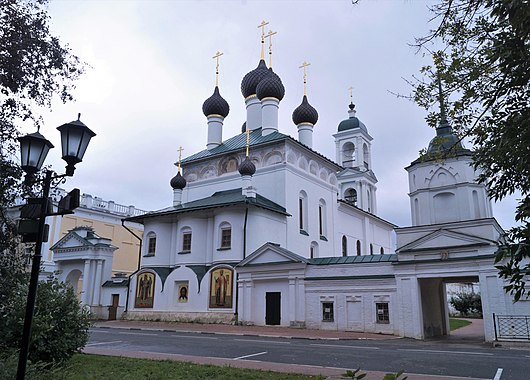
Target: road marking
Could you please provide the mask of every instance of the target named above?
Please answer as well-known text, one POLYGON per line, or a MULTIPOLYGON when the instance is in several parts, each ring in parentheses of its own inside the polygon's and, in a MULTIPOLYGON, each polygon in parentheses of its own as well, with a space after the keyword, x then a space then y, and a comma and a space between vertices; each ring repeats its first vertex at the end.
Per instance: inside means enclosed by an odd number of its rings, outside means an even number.
POLYGON ((171 337, 185 338, 200 339, 206 339, 215 340, 219 339, 218 337, 200 336, 181 335, 171 335, 171 337))
POLYGON ((343 345, 325 344, 309 344, 312 346, 331 347, 350 348, 362 349, 373 350, 378 350, 381 348, 377 347, 363 346, 343 345))
POLYGON ((91 346, 102 345, 109 344, 120 343, 123 341, 108 341, 110 342, 106 342, 90 343, 85 345, 86 347, 91 346))
POLYGON ((496 373, 493 379, 494 380, 500 380, 503 370, 502 368, 498 368, 496 373))
POLYGON ((238 360, 251 357, 257 356, 265 354, 267 354, 266 350, 265 352, 263 352, 252 354, 242 356, 238 357, 237 357, 231 360, 238 360))
POLYGON ((396 349, 399 351, 419 352, 434 353, 441 353, 458 354, 479 355, 489 356, 493 356, 495 354, 489 353, 474 352, 458 351, 454 351, 434 350, 412 349, 396 349))
POLYGON ((254 339, 234 339, 234 341, 249 342, 267 343, 274 344, 291 344, 290 342, 274 341, 270 341, 254 339))

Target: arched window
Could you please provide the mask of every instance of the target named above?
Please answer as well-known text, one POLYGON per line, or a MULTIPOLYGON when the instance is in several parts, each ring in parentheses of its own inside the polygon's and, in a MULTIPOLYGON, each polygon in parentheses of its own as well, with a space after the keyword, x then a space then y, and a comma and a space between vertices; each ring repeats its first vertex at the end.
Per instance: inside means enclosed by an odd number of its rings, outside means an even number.
POLYGON ((231 227, 230 223, 226 222, 222 222, 219 227, 219 249, 230 249, 231 247, 231 227))
POLYGON ((415 219, 414 224, 416 225, 420 225, 420 217, 419 202, 418 198, 415 198, 414 201, 414 213, 415 219))
POLYGON ((364 144, 363 147, 363 154, 364 166, 367 168, 365 169, 369 169, 369 152, 367 144, 364 144))
POLYGON ((305 191, 301 191, 299 195, 299 228, 301 233, 303 233, 307 234, 307 228, 308 230, 307 223, 307 195, 305 191))
POLYGON ((147 247, 146 256, 154 256, 156 251, 156 234, 153 232, 149 232, 147 236, 147 247))
POLYGON ((476 190, 474 190, 472 191, 472 195, 474 214, 474 218, 479 219, 480 217, 480 208, 479 203, 478 194, 476 190))
POLYGON ((326 205, 324 200, 320 198, 319 205, 319 211, 318 215, 319 217, 319 234, 321 238, 325 237, 326 235, 326 226, 326 205))
POLYGON ((360 240, 357 240, 356 245, 357 256, 361 256, 361 244, 360 240))
POLYGON ((344 234, 342 237, 342 256, 345 257, 346 257, 348 253, 347 252, 347 238, 344 234))
POLYGON ((192 231, 190 227, 183 227, 181 230, 181 253, 187 253, 191 252, 192 242, 192 231))
POLYGON ((373 255, 373 246, 370 242, 370 247, 369 245, 370 249, 370 255, 373 255))
POLYGON ((318 243, 313 241, 310 246, 310 258, 314 258, 318 257, 318 243))
POLYGON ((380 254, 383 255, 384 253, 384 249, 382 246, 380 249, 380 254))
POLYGON ((346 142, 342 147, 342 166, 347 167, 352 167, 354 166, 355 158, 354 156, 355 148, 354 144, 350 142, 346 142))
POLYGON ((358 205, 357 204, 357 192, 355 189, 349 188, 345 191, 344 196, 344 200, 348 203, 354 206, 358 205))
POLYGON ((368 189, 367 192, 367 211, 370 212, 371 212, 371 196, 370 189, 368 189))

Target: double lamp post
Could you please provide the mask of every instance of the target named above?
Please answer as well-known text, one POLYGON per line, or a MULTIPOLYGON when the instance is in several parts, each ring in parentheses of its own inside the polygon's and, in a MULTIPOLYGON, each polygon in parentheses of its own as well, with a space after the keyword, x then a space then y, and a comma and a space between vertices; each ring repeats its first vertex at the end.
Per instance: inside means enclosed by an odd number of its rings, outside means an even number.
MULTIPOLYGON (((62 157, 67 163, 65 174, 59 175, 48 169, 44 169, 44 179, 42 179, 42 197, 35 199, 36 208, 33 212, 33 217, 36 221, 35 225, 36 229, 35 252, 33 257, 22 339, 17 370, 17 380, 24 380, 29 350, 33 315, 35 305, 42 254, 42 246, 45 229, 45 220, 47 216, 64 214, 59 210, 54 214, 49 197, 50 186, 53 180, 69 176, 73 176, 76 164, 81 162, 91 138, 96 134, 79 120, 80 113, 77 120, 64 124, 57 128, 61 134, 62 157)), ((54 146, 42 134, 36 132, 19 138, 21 155, 21 168, 26 172, 25 183, 30 186, 36 182, 35 176, 41 169, 48 152, 54 146)))

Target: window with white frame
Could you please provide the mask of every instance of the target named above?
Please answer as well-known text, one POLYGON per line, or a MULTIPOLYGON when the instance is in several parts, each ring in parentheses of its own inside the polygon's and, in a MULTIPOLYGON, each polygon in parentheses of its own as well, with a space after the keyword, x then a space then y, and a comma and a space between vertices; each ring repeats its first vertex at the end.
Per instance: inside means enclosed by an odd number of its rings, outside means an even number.
POLYGON ((357 252, 356 251, 357 256, 361 256, 361 244, 360 240, 357 240, 356 245, 356 250, 357 252))
POLYGON ((220 225, 220 249, 230 249, 231 247, 231 237, 232 239, 231 230, 231 226, 229 223, 225 222, 220 225))
POLYGON ((389 306, 388 302, 378 302, 380 303, 376 303, 376 321, 377 323, 388 324, 389 322, 389 306))
POLYGON ((322 321, 325 322, 334 322, 334 303, 332 302, 322 302, 322 321))
POLYGON ((182 228, 181 238, 182 236, 182 247, 181 252, 186 253, 191 251, 192 237, 192 233, 191 228, 182 228))
POLYGON ((147 236, 147 249, 146 256, 154 256, 156 251, 156 235, 154 232, 150 232, 147 236))
POLYGON ((325 237, 327 233, 326 230, 326 205, 324 200, 320 198, 319 205, 318 213, 319 221, 319 233, 321 240, 326 240, 325 237))
POLYGON ((314 241, 310 243, 310 258, 316 258, 319 256, 318 253, 318 243, 314 241))
POLYGON ((300 233, 307 235, 307 223, 308 225, 307 218, 307 195, 304 190, 299 193, 299 225, 300 233))

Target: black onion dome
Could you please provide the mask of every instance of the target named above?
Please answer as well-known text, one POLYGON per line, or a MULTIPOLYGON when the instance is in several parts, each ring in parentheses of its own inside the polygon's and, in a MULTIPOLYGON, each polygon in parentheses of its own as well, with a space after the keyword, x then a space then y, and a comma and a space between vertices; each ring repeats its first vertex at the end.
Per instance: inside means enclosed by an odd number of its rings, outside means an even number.
POLYGON ((314 125, 318 120, 318 113, 315 108, 310 105, 307 99, 306 94, 303 97, 302 103, 294 110, 292 115, 292 119, 295 125, 298 125, 302 123, 310 123, 314 125))
POLYGON ((246 120, 242 125, 241 132, 244 133, 245 133, 247 128, 246 125, 246 120))
POLYGON ((176 176, 175 176, 171 179, 170 184, 173 189, 183 189, 186 185, 187 182, 186 181, 180 173, 179 171, 176 176))
POLYGON ((202 109, 205 116, 208 116, 213 114, 220 115, 223 117, 227 116, 229 112, 229 106, 225 99, 221 97, 218 86, 216 86, 213 95, 204 101, 202 109))
POLYGON ((281 81, 280 77, 273 72, 270 68, 269 74, 265 78, 260 81, 256 88, 256 94, 259 100, 269 97, 275 98, 281 101, 285 94, 285 89, 281 81))
POLYGON ((238 170, 241 175, 244 176, 246 175, 251 176, 256 173, 256 168, 255 166, 249 158, 248 156, 247 156, 244 161, 240 164, 238 170))
POLYGON ((267 68, 265 61, 261 59, 256 69, 251 71, 245 75, 241 83, 241 91, 244 98, 246 98, 251 95, 256 94, 256 89, 261 80, 265 78, 269 74, 269 70, 267 68))

